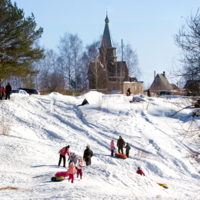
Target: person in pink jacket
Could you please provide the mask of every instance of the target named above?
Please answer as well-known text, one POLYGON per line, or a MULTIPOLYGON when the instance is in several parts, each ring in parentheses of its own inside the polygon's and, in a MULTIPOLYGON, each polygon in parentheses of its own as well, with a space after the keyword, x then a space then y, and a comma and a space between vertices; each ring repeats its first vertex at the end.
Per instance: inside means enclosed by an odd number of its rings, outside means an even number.
POLYGON ((66 167, 66 159, 65 155, 67 154, 69 157, 69 150, 70 146, 69 145, 67 146, 62 148, 58 153, 60 154, 58 166, 59 167, 61 163, 62 158, 63 160, 63 167, 67 168, 66 167))
POLYGON ((69 175, 68 181, 72 180, 71 181, 72 184, 74 181, 74 174, 76 171, 76 170, 75 166, 73 162, 71 162, 68 170, 67 171, 67 172, 69 175))
POLYGON ((115 149, 114 142, 112 139, 110 145, 111 153, 111 155, 112 157, 115 149))

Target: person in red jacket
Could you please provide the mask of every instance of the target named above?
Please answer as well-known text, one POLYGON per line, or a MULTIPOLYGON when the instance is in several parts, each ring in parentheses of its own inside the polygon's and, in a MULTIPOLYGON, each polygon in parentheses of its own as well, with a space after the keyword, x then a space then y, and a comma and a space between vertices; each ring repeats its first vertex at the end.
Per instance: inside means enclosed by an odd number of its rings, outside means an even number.
POLYGON ((139 166, 136 172, 138 174, 146 176, 145 175, 144 173, 140 168, 139 166))
POLYGON ((65 155, 67 154, 69 157, 69 150, 70 146, 69 145, 67 146, 62 148, 58 153, 60 154, 58 166, 59 167, 61 163, 62 158, 63 160, 63 167, 67 168, 66 167, 66 159, 65 155))
POLYGON ((4 86, 2 89, 2 100, 4 96, 5 94, 6 96, 6 90, 4 86))

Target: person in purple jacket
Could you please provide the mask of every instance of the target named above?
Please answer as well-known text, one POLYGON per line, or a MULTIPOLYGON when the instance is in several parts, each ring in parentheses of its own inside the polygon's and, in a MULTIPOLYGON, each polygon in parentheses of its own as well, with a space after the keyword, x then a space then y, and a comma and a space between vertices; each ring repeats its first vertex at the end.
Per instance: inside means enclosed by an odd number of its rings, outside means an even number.
POLYGON ((111 153, 111 155, 112 157, 115 149, 114 142, 112 139, 110 145, 111 153))

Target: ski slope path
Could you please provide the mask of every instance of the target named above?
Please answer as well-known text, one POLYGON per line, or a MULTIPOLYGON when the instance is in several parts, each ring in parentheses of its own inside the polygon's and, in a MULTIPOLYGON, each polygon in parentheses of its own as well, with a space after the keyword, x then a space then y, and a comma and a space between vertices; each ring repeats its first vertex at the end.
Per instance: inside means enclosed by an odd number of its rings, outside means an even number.
MULTIPOLYGON (((90 92, 82 96, 77 97, 65 96, 58 93, 52 93, 47 95, 24 97, 11 97, 11 101, 0 101, 0 107, 1 111, 0 118, 11 127, 10 136, 6 136, 0 135, 0 199, 103 199, 180 199, 200 199, 200 184, 199 163, 187 157, 189 145, 187 140, 181 144, 183 138, 173 131, 173 127, 177 127, 177 121, 182 119, 170 116, 170 112, 176 109, 174 104, 179 102, 179 98, 166 99, 162 98, 140 98, 140 103, 129 103, 130 98, 122 95, 106 95, 96 92, 90 92), (51 178, 57 171, 65 171, 66 169, 62 167, 58 168, 59 150, 66 145, 70 145, 70 152, 74 152, 78 157, 83 155, 86 146, 89 144, 94 153, 92 160, 92 165, 83 168, 83 180, 77 179, 75 174, 74 184, 72 184, 66 179, 61 182, 51 182, 51 178), (113 138, 115 145, 120 135, 131 147, 130 154, 130 158, 123 160, 110 156, 110 142, 113 138), (135 173, 139 165, 147 176, 141 176, 135 173), (88 101, 89 105, 77 107, 85 97, 88 101), (168 185, 170 189, 165 189, 156 183, 163 183, 168 185)), ((191 112, 191 109, 181 111, 183 115, 191 112)))

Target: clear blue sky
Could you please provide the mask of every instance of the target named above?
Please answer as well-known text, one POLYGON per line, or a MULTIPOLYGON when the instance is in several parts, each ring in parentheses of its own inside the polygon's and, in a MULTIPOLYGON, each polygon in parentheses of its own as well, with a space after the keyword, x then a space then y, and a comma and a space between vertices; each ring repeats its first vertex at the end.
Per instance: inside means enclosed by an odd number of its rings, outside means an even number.
POLYGON ((147 87, 152 83, 155 69, 157 74, 166 71, 167 78, 175 62, 178 64, 177 60, 180 56, 180 49, 178 49, 174 43, 173 36, 178 33, 180 27, 185 23, 185 19, 191 14, 195 15, 200 4, 200 0, 139 0, 67 0, 15 0, 19 8, 23 8, 26 16, 30 16, 31 12, 35 15, 35 18, 38 25, 44 28, 44 32, 40 41, 40 44, 45 46, 45 48, 57 50, 57 46, 59 42, 59 38, 66 32, 77 34, 83 41, 84 46, 98 39, 103 32, 105 23, 106 11, 106 6, 107 8, 110 28, 113 41, 120 44, 122 38, 125 43, 130 43, 133 49, 137 52, 139 59, 140 67, 143 73, 139 80, 144 81, 144 86, 147 87))

